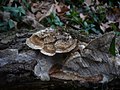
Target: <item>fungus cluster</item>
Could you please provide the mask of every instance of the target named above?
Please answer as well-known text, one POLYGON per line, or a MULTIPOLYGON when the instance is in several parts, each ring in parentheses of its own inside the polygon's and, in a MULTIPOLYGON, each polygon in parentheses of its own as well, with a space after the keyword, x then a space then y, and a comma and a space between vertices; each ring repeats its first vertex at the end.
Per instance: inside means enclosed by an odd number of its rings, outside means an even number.
POLYGON ((26 43, 30 48, 35 49, 39 49, 42 54, 50 56, 53 56, 57 53, 65 53, 69 52, 75 48, 77 44, 77 40, 72 38, 69 34, 64 32, 60 32, 50 28, 45 28, 47 29, 41 30, 35 33, 29 38, 27 38, 26 43))

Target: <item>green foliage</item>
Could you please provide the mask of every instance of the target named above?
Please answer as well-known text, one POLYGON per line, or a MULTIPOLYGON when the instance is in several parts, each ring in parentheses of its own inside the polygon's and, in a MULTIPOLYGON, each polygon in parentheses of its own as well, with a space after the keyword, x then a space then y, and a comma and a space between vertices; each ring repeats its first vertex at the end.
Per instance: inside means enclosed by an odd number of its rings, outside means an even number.
POLYGON ((14 21, 10 19, 6 22, 4 21, 5 22, 1 21, 0 22, 0 31, 6 31, 11 29, 15 27, 14 21))
POLYGON ((98 13, 97 14, 93 11, 91 10, 89 6, 86 6, 84 10, 82 10, 82 7, 81 10, 82 11, 84 12, 81 12, 88 16, 85 20, 82 20, 82 18, 80 18, 80 12, 76 11, 75 8, 70 9, 70 10, 66 15, 67 18, 69 22, 67 23, 74 25, 80 25, 81 29, 80 27, 80 30, 83 30, 88 33, 92 32, 97 34, 100 33, 100 28, 95 24, 100 24, 102 21, 99 19, 106 20, 104 18, 106 17, 104 16, 101 17, 100 15, 102 14, 99 14, 99 16, 97 15, 98 13))
POLYGON ((71 9, 70 10, 70 11, 66 13, 66 16, 70 24, 75 24, 73 25, 77 24, 77 25, 81 23, 82 21, 80 18, 79 14, 75 9, 75 8, 71 9))
POLYGON ((52 25, 50 26, 54 28, 57 26, 62 26, 63 24, 60 20, 60 18, 54 13, 52 13, 47 19, 48 24, 52 25))
POLYGON ((82 29, 86 30, 84 31, 88 33, 92 32, 97 34, 100 33, 97 29, 96 29, 94 24, 89 24, 85 21, 83 22, 84 24, 84 28, 82 29))
POLYGON ((116 33, 116 36, 120 36, 120 32, 118 31, 114 32, 116 33))
MULTIPOLYGON (((7 7, 6 2, 7 4, 8 0, 0 0, 0 4, 2 4, 2 6, 0 7, 3 12, 9 12, 10 14, 10 16, 11 18, 5 21, 3 20, 0 21, 0 30, 5 31, 9 30, 15 27, 14 21, 20 22, 22 20, 22 16, 25 16, 26 14, 25 8, 22 7, 24 6, 16 6, 16 4, 13 8, 13 6, 9 6, 9 4, 7 7)), ((22 3, 25 4, 25 5, 28 9, 29 5, 26 0, 22 0, 22 3)), ((15 0, 13 1, 17 1, 19 0, 15 0)))
POLYGON ((3 11, 5 11, 10 12, 12 17, 13 17, 17 20, 20 20, 23 15, 25 15, 25 11, 22 6, 16 7, 9 7, 3 6, 3 11))
POLYGON ((11 28, 15 27, 15 25, 13 21, 14 20, 9 19, 11 20, 8 20, 9 29, 13 29, 11 28))
POLYGON ((30 4, 27 4, 29 3, 25 0, 22 0, 22 3, 25 4, 25 5, 27 9, 30 8, 30 4))
POLYGON ((109 50, 112 55, 115 56, 116 56, 116 51, 115 44, 116 36, 114 36, 110 45, 110 46, 109 50))

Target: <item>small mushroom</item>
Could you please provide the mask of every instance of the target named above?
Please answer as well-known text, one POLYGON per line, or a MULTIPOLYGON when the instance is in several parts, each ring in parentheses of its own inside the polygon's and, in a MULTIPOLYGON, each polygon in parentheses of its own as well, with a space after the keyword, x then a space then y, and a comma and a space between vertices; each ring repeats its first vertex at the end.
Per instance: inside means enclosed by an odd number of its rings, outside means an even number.
POLYGON ((69 52, 75 48, 77 44, 77 39, 73 39, 68 33, 62 32, 62 33, 53 29, 49 28, 46 28, 46 29, 39 31, 35 33, 29 38, 26 40, 26 44, 31 48, 35 49, 39 49, 41 53, 45 54, 43 55, 53 56, 57 53, 65 53, 69 52))

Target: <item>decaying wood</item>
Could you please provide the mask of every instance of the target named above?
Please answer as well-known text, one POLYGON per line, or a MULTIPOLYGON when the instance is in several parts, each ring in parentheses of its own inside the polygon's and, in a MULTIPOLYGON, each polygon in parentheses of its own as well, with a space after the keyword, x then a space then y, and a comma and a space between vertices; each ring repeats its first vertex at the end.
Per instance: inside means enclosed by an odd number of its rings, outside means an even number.
MULTIPOLYGON (((29 38, 35 31, 30 31, 24 30, 24 33, 20 33, 19 31, 16 32, 12 31, 12 33, 7 32, 1 33, 0 38, 0 82, 0 86, 3 86, 7 84, 12 84, 29 83, 44 85, 50 85, 50 87, 56 85, 62 85, 71 83, 76 82, 78 82, 73 84, 76 85, 82 85, 82 83, 86 84, 87 83, 103 83, 108 82, 113 79, 117 76, 118 78, 120 75, 120 67, 118 63, 116 66, 115 58, 106 52, 105 53, 103 48, 109 46, 111 39, 114 35, 113 36, 111 32, 108 36, 109 37, 104 36, 108 41, 106 41, 107 43, 102 42, 101 38, 95 39, 100 43, 98 43, 94 41, 96 43, 92 46, 90 46, 92 42, 92 41, 90 42, 86 48, 82 49, 82 51, 79 51, 79 49, 75 50, 75 51, 64 54, 57 54, 53 56, 52 57, 41 54, 39 50, 35 50, 31 49, 25 44, 26 40, 26 38, 29 38), (101 43, 101 48, 96 44, 100 44, 101 43), (111 36, 110 38, 109 36, 110 34, 111 36), (104 44, 106 45, 102 45, 102 44, 104 44)), ((120 57, 116 57, 119 63, 120 57)))

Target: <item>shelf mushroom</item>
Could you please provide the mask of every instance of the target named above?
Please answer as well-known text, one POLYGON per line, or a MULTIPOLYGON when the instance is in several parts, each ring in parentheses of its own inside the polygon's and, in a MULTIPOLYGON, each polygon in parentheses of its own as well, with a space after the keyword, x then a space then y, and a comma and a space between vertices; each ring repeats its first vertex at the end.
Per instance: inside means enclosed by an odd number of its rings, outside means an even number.
POLYGON ((73 50, 77 45, 77 40, 72 38, 73 37, 68 34, 69 33, 61 32, 60 32, 50 28, 45 28, 47 29, 41 30, 35 33, 29 38, 27 38, 26 43, 30 48, 40 50, 41 53, 39 54, 43 55, 40 57, 42 58, 37 61, 37 65, 34 68, 34 74, 39 77, 41 77, 39 78, 43 81, 48 81, 50 80, 49 73, 50 68, 55 64, 51 56, 53 56, 57 53, 67 53, 73 50), (43 64, 42 61, 43 62, 45 62, 44 66, 43 64), (46 55, 48 56, 45 56, 46 55))
POLYGON ((64 32, 60 32, 50 28, 45 28, 47 29, 41 30, 35 33, 29 38, 27 38, 26 43, 30 48, 35 49, 39 49, 42 54, 49 56, 53 56, 57 53, 66 53, 71 51, 76 47, 77 43, 77 39, 73 39, 72 36, 71 37, 68 33, 64 32))

